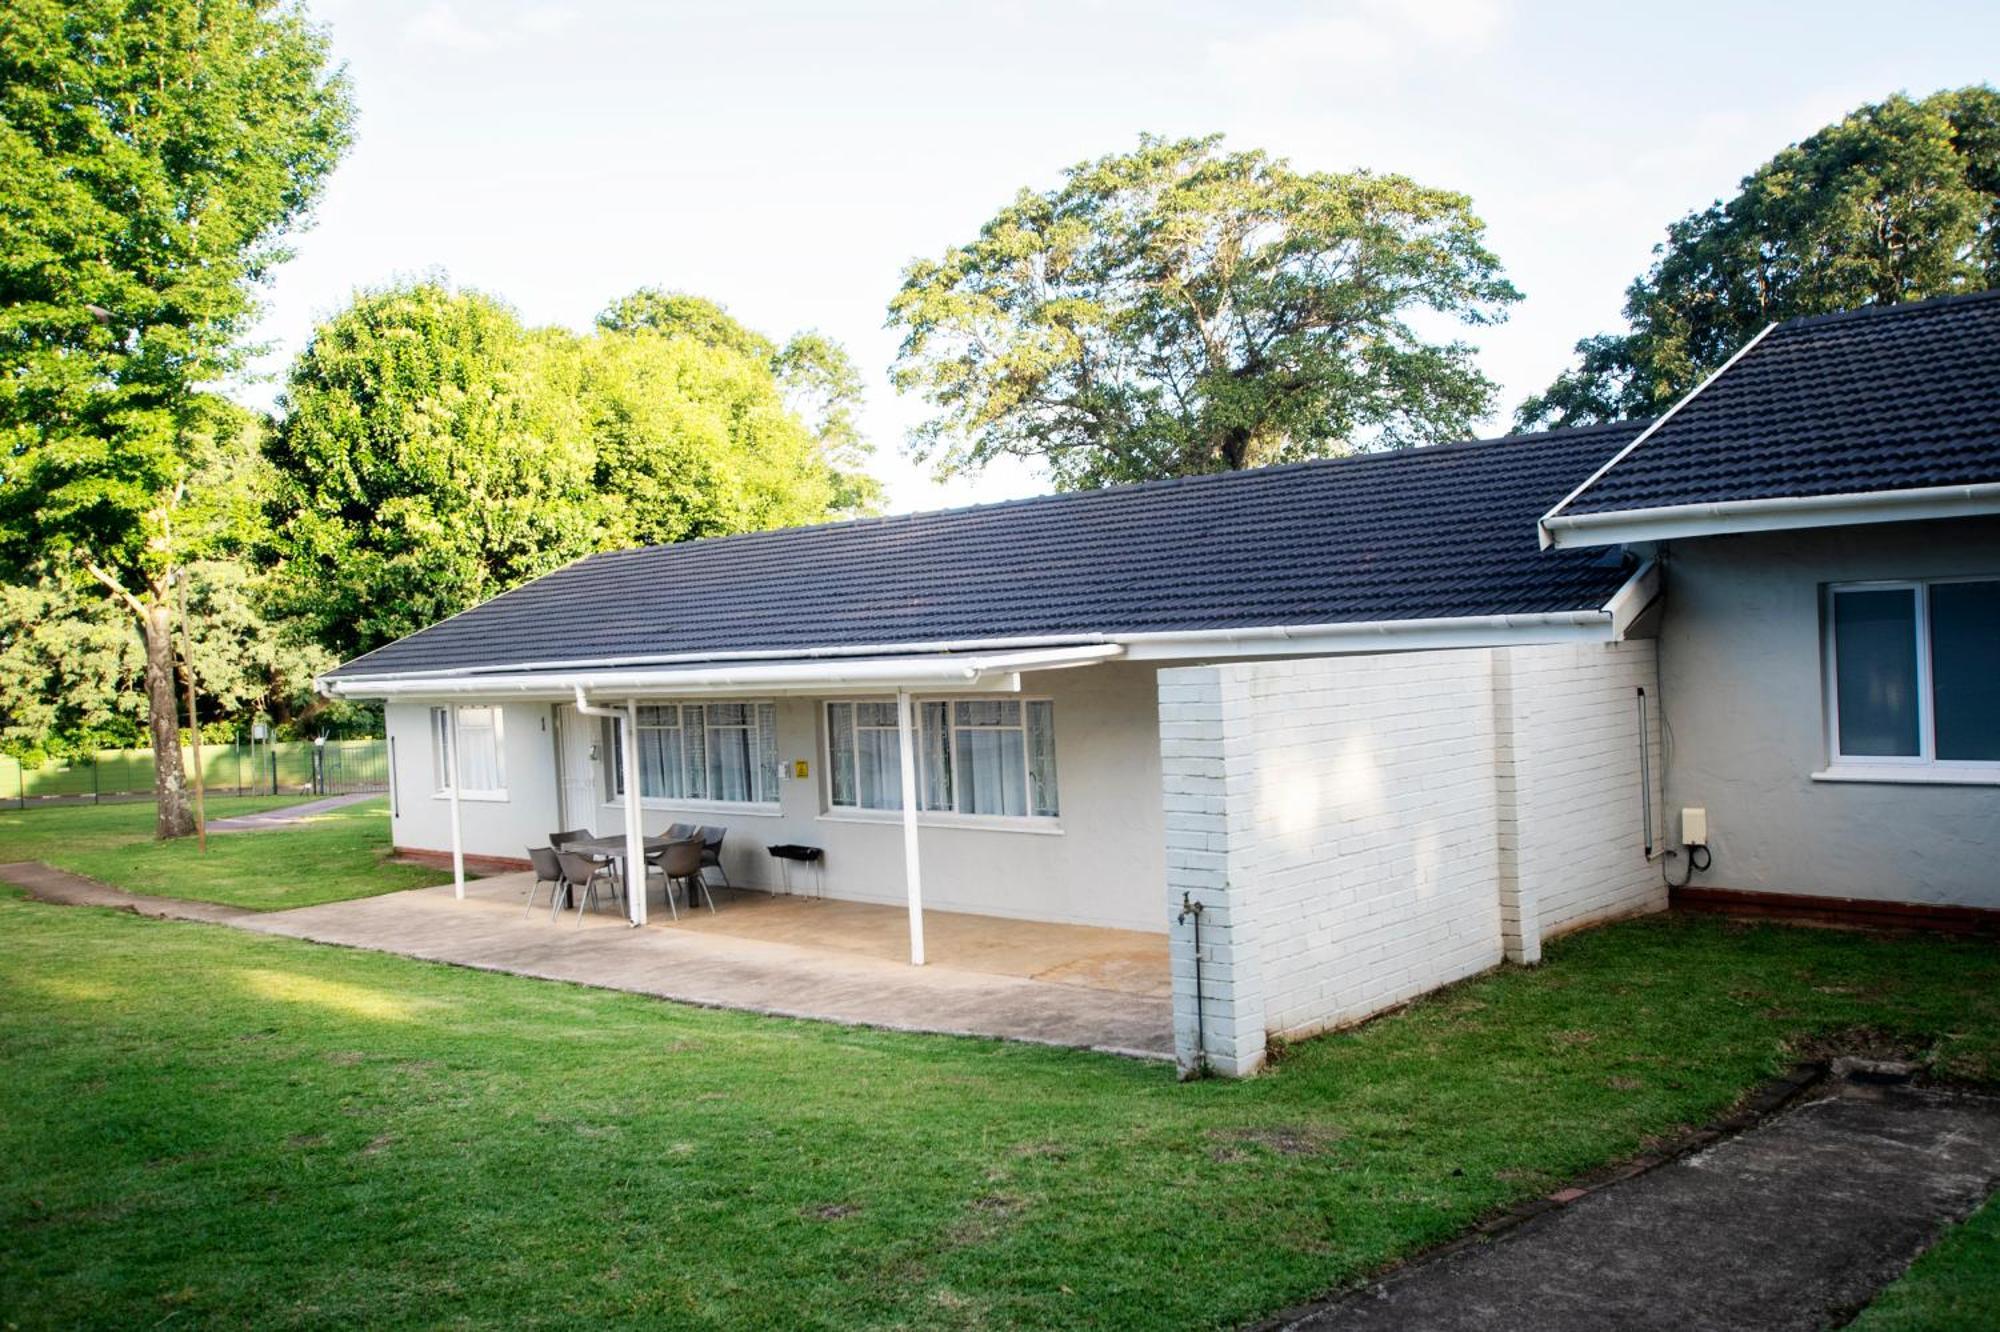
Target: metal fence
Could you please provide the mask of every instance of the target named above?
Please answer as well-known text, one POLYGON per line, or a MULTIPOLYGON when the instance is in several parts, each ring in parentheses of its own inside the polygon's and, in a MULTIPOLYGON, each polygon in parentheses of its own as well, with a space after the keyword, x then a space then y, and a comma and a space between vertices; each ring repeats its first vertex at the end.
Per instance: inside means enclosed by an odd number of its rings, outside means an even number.
MULTIPOLYGON (((251 795, 268 794, 331 795, 388 790, 388 755, 386 739, 269 742, 202 745, 204 789, 217 794, 251 795)), ((51 760, 29 767, 10 756, 0 755, 0 806, 26 807, 154 798, 154 759, 150 749, 103 750, 82 758, 51 760)), ((181 760, 192 779, 193 751, 184 745, 181 760)))

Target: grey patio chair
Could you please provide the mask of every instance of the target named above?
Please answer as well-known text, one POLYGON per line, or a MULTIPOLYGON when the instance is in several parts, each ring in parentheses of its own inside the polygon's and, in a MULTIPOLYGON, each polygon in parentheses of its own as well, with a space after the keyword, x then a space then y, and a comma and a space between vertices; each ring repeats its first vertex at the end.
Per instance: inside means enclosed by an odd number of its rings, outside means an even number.
POLYGON ((657 865, 666 879, 666 895, 669 906, 673 910, 673 889, 677 883, 681 885, 692 907, 695 886, 698 885, 711 913, 715 911, 712 897, 702 876, 704 842, 697 836, 670 843, 655 857, 648 860, 657 865))
POLYGON ((578 898, 577 905, 578 912, 577 923, 580 928, 585 914, 596 900, 597 885, 601 881, 608 885, 614 898, 623 903, 624 890, 611 864, 597 861, 578 853, 558 852, 558 859, 565 879, 578 898))
POLYGON ((535 877, 528 901, 528 910, 531 914, 535 908, 535 898, 544 883, 551 884, 551 920, 560 911, 567 885, 558 855, 553 847, 528 848, 528 854, 535 877))
POLYGON ((593 835, 588 829, 572 829, 550 834, 550 844, 555 849, 559 850, 569 843, 580 840, 590 840, 593 835))
POLYGON ((673 823, 668 828, 665 835, 667 839, 674 841, 683 840, 695 835, 698 830, 695 825, 680 823, 673 823))
POLYGON ((726 888, 734 888, 720 862, 719 854, 727 831, 726 827, 714 826, 702 826, 697 830, 703 843, 702 859, 701 863, 705 888, 705 869, 711 867, 716 868, 726 888))

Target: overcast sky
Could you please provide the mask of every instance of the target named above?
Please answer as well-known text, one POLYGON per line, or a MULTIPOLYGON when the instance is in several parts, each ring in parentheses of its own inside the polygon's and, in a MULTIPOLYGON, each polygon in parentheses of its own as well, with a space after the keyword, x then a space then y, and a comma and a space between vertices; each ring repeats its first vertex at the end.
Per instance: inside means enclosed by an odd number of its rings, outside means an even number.
MULTIPOLYGON (((1622 292, 1670 220, 1712 201, 1773 152, 1863 101, 2000 78, 2000 3, 1568 4, 1499 0, 1334 0, 1321 4, 1114 2, 996 3, 543 3, 538 0, 316 0, 358 92, 359 133, 317 216, 268 294, 266 375, 274 375, 356 287, 432 272, 507 299, 528 321, 583 328, 610 298, 647 283, 700 292, 776 338, 810 326, 845 342, 869 382, 866 424, 895 509, 919 509, 1036 492, 1046 483, 1024 466, 939 486, 901 454, 921 402, 896 397, 886 378, 895 343, 882 319, 906 262, 964 240, 1021 186, 1050 187, 1067 164, 1132 146, 1138 134, 1226 133, 1233 147, 1264 147, 1306 169, 1376 168, 1469 193, 1523 299, 1505 326, 1472 331, 1485 371, 1503 386, 1492 428, 1565 364, 1576 337, 1616 326, 1622 292)), ((276 387, 266 380, 242 396, 268 403, 276 387)))

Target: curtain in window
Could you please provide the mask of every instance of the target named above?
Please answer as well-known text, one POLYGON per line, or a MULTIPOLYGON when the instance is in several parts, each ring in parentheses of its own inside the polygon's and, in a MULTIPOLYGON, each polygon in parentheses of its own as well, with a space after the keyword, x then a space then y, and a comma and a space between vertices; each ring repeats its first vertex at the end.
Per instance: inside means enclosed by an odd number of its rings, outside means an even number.
POLYGON ((458 709, 457 727, 459 748, 458 771, 463 791, 496 792, 505 789, 499 741, 498 708, 467 705, 458 709))
POLYGON ((715 801, 748 802, 753 799, 753 783, 758 751, 753 739, 751 709, 744 704, 710 704, 705 706, 707 735, 706 744, 709 774, 708 798, 715 801))
POLYGON ((856 783, 859 808, 901 810, 900 770, 901 754, 895 703, 874 701, 854 704, 856 783))
POLYGON ((924 702, 920 708, 921 775, 920 783, 923 799, 920 809, 949 811, 954 808, 951 749, 950 704, 943 702, 924 702))
POLYGON ((855 748, 854 703, 829 703, 827 707, 829 754, 830 800, 834 806, 853 807, 857 804, 857 781, 855 748))
POLYGON ((970 814, 1021 816, 1027 814, 1025 760, 1020 703, 1015 700, 963 701, 955 704, 954 744, 956 748, 958 811, 970 814))
POLYGON ((1026 703, 1028 764, 1031 811, 1035 816, 1054 817, 1059 814, 1055 749, 1053 733, 1053 704, 1045 699, 1026 703))
POLYGON ((450 714, 448 709, 440 707, 430 708, 431 734, 431 748, 434 776, 434 790, 442 792, 449 790, 452 784, 450 756, 450 714))
POLYGON ((756 707, 758 743, 758 765, 755 798, 761 801, 775 802, 779 800, 779 768, 776 738, 775 704, 761 704, 756 707))

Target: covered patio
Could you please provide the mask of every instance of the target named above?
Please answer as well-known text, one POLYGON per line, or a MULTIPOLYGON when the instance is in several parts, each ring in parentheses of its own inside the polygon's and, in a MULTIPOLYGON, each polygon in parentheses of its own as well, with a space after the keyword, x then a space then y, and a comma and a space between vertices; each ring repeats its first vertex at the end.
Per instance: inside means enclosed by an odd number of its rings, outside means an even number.
POLYGON ((927 966, 910 967, 907 911, 879 904, 717 889, 718 912, 682 909, 678 921, 657 908, 642 929, 614 910, 551 922, 542 898, 528 909, 531 874, 513 873, 465 882, 461 899, 454 884, 271 914, 239 923, 264 932, 751 1012, 889 1029, 1029 1041, 1161 1059, 1174 1054, 1167 937, 1146 932, 1009 919, 954 912, 926 911, 927 966))

